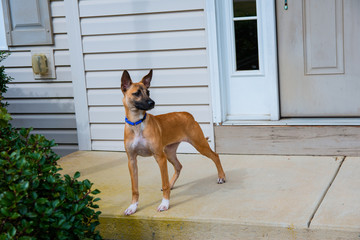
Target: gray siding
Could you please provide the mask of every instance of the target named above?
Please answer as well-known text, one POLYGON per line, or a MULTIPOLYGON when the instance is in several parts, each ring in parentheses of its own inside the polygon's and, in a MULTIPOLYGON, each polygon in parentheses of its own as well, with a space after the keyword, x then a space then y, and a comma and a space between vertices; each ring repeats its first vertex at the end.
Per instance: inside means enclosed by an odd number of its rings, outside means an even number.
POLYGON ((51 11, 55 45, 45 46, 54 49, 54 53, 56 72, 57 78, 52 80, 34 80, 31 65, 31 49, 40 49, 43 47, 30 47, 26 46, 20 47, 10 47, 11 54, 3 63, 6 68, 6 73, 15 79, 9 86, 8 92, 6 93, 5 98, 10 104, 8 108, 13 117, 12 124, 16 127, 34 127, 34 133, 39 133, 44 135, 49 139, 54 139, 59 146, 53 149, 62 156, 78 150, 75 114, 72 83, 69 54, 68 39, 65 18, 64 5, 63 1, 51 1, 51 11))

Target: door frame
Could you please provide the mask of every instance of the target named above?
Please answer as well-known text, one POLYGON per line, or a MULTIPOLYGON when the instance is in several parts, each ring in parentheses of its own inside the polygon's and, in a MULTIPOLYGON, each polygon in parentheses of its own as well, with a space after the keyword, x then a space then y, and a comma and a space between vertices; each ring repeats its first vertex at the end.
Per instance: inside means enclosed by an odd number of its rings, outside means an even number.
POLYGON ((207 45, 208 59, 208 67, 210 83, 211 105, 213 113, 213 121, 215 125, 262 125, 285 126, 283 125, 297 126, 304 125, 313 126, 317 125, 322 126, 360 126, 360 118, 289 118, 281 119, 280 116, 279 84, 277 71, 278 69, 277 46, 276 31, 276 16, 275 12, 276 0, 271 1, 265 0, 270 6, 266 6, 266 11, 261 11, 261 13, 268 12, 273 13, 273 17, 264 15, 260 16, 260 18, 266 19, 266 24, 270 24, 265 29, 275 37, 269 41, 265 41, 266 46, 275 49, 275 55, 272 57, 275 63, 273 70, 277 77, 271 81, 271 86, 269 90, 271 93, 271 98, 268 100, 272 101, 269 120, 246 120, 230 121, 226 119, 227 112, 225 95, 227 86, 224 85, 222 69, 224 69, 220 60, 220 53, 219 48, 221 39, 218 33, 217 27, 219 24, 216 12, 216 2, 219 0, 206 0, 205 10, 206 18, 207 45))
MULTIPOLYGON (((229 87, 226 78, 231 74, 239 79, 244 78, 248 78, 252 76, 265 76, 269 82, 268 88, 268 92, 264 93, 267 97, 266 101, 271 103, 265 113, 260 115, 251 115, 250 118, 256 120, 276 121, 280 119, 279 96, 278 88, 277 61, 276 21, 275 16, 275 1, 261 0, 257 0, 259 37, 258 35, 259 53, 259 61, 261 69, 252 73, 248 71, 238 72, 234 72, 233 62, 228 62, 226 57, 222 54, 224 50, 221 46, 220 42, 228 42, 228 40, 224 39, 224 35, 229 36, 228 38, 233 38, 234 35, 228 14, 231 13, 230 1, 224 5, 223 16, 217 9, 218 0, 206 0, 206 6, 205 10, 207 19, 207 39, 208 61, 210 80, 212 106, 213 110, 213 120, 216 125, 225 124, 237 124, 241 125, 244 120, 239 119, 235 120, 227 117, 228 114, 226 94, 229 87), (222 32, 219 32, 218 26, 220 26, 222 32)), ((230 58, 234 58, 234 54, 230 52, 230 58)), ((234 52, 234 45, 229 48, 234 52)))

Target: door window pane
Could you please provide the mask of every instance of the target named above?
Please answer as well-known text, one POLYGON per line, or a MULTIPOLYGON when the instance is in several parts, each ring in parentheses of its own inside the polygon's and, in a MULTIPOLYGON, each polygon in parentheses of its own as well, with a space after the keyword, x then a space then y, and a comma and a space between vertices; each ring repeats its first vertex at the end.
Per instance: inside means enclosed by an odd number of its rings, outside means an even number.
POLYGON ((252 16, 256 16, 256 0, 233 0, 233 5, 234 17, 243 17, 252 16))
POLYGON ((245 21, 235 21, 234 24, 235 37, 236 59, 236 68, 238 71, 245 70, 259 70, 258 42, 257 31, 257 20, 247 20, 245 21))

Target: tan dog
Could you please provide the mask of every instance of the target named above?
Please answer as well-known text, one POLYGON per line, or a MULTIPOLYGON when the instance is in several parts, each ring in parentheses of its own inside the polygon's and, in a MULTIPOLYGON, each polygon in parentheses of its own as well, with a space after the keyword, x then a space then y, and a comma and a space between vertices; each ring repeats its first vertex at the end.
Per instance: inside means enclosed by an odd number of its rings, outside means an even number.
POLYGON ((131 178, 132 188, 132 203, 123 214, 128 215, 135 213, 138 205, 139 194, 138 189, 138 179, 137 156, 154 156, 160 168, 162 181, 163 199, 157 211, 166 211, 169 207, 170 191, 178 178, 182 167, 176 156, 176 151, 181 141, 185 141, 191 144, 203 155, 213 160, 216 166, 218 173, 218 178, 217 182, 220 184, 225 183, 225 174, 222 168, 218 154, 212 151, 199 125, 194 119, 192 115, 186 112, 176 112, 154 116, 145 112, 155 107, 155 103, 149 96, 149 89, 152 76, 152 69, 139 83, 133 83, 128 72, 124 70, 121 80, 121 89, 124 95, 123 102, 125 108, 126 120, 124 135, 125 147, 128 158, 128 165, 131 178), (170 182, 169 181, 167 165, 167 160, 174 166, 175 172, 170 182))

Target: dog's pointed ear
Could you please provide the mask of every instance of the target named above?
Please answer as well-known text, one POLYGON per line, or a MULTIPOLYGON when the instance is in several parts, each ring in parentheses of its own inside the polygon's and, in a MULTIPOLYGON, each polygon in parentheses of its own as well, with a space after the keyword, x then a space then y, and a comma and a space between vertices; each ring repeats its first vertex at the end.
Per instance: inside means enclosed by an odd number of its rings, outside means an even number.
POLYGON ((148 88, 150 87, 150 83, 152 79, 152 68, 147 75, 143 77, 141 81, 146 87, 147 88, 148 88))
POLYGON ((124 92, 126 92, 130 87, 132 85, 132 81, 130 76, 127 70, 124 70, 124 71, 121 78, 121 90, 124 92))

